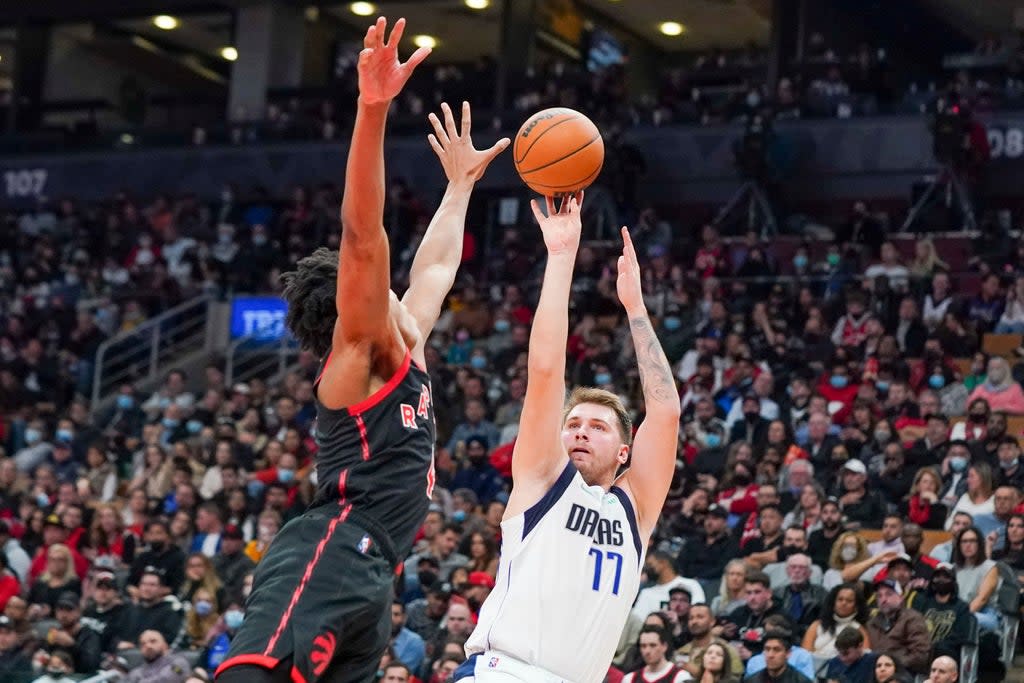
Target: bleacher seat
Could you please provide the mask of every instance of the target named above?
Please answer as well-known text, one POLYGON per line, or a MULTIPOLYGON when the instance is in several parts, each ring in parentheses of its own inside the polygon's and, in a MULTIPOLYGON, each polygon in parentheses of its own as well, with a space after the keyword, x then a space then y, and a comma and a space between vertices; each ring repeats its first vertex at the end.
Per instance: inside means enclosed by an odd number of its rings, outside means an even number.
POLYGON ((968 637, 968 643, 962 646, 960 652, 960 669, 959 678, 962 683, 974 683, 977 679, 980 630, 977 619, 969 619, 970 629, 968 637))
POLYGON ((1007 669, 1012 668, 1020 621, 1020 611, 1021 601, 1020 592, 1021 588, 1016 571, 1005 562, 996 562, 1000 578, 1000 583, 997 593, 997 603, 1002 615, 1003 627, 1000 634, 1002 655, 1002 660, 1007 669))
POLYGON ((998 334, 990 333, 984 335, 982 342, 982 350, 986 353, 992 356, 1011 357, 1015 349, 1019 348, 1022 344, 1023 337, 1019 334, 998 334))

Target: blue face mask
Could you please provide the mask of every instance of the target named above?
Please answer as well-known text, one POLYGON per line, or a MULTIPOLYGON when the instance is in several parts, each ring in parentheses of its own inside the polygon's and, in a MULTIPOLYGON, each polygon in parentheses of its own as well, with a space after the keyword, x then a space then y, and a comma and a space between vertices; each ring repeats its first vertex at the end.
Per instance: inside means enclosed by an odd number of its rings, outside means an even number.
POLYGON ((833 388, 841 389, 846 387, 848 383, 848 378, 844 375, 833 375, 830 379, 830 383, 833 388))
POLYGON ((177 427, 179 423, 179 421, 175 419, 171 418, 163 418, 162 421, 163 426, 168 429, 173 429, 177 427))
POLYGON ((793 261, 794 266, 799 270, 806 268, 808 264, 808 257, 804 255, 799 255, 794 256, 793 261))
POLYGON ((504 333, 509 331, 511 327, 511 322, 505 319, 499 319, 494 322, 494 331, 498 333, 504 333))
POLYGON ((706 447, 711 448, 718 448, 721 444, 721 437, 716 433, 709 433, 705 435, 705 443, 706 447))
POLYGON ((680 318, 676 316, 669 316, 664 319, 663 324, 666 330, 671 331, 678 330, 682 326, 682 322, 680 318))
POLYGON ((294 470, 286 468, 278 468, 277 473, 278 477, 278 481, 282 483, 289 483, 293 481, 295 476, 294 470))
POLYGON ((202 429, 203 425, 199 420, 189 420, 186 425, 187 429, 190 434, 195 434, 199 433, 202 429))
POLYGON ((38 430, 33 428, 29 428, 25 430, 24 435, 25 440, 29 445, 33 445, 37 443, 41 440, 42 436, 41 432, 38 430))
POLYGON ((73 432, 68 429, 58 429, 55 434, 58 441, 62 441, 67 443, 72 441, 73 436, 73 432))
POLYGON ((878 391, 884 393, 888 392, 890 385, 889 381, 878 380, 875 384, 878 391))
POLYGON ((470 360, 470 364, 473 369, 481 370, 485 368, 487 364, 486 358, 479 356, 473 356, 470 360))
POLYGON ((200 600, 195 603, 194 607, 197 614, 203 617, 208 616, 212 612, 213 606, 210 601, 200 600))
POLYGON ((598 385, 606 385, 611 383, 612 379, 610 373, 597 373, 594 377, 595 383, 598 385))
POLYGON ((943 375, 939 374, 929 376, 929 384, 932 388, 937 389, 942 389, 945 385, 945 379, 943 375))
POLYGON ((234 631, 240 628, 244 620, 244 613, 239 610, 228 610, 224 615, 224 623, 227 628, 234 631))
POLYGON ((950 459, 950 466, 953 471, 958 473, 962 472, 966 469, 968 462, 966 457, 960 456, 955 456, 950 459))
POLYGON ((134 399, 128 395, 121 395, 117 397, 117 407, 123 410, 127 410, 133 407, 134 403, 134 399))
POLYGON ((467 515, 464 510, 457 510, 453 512, 452 517, 453 521, 461 523, 466 519, 467 515))

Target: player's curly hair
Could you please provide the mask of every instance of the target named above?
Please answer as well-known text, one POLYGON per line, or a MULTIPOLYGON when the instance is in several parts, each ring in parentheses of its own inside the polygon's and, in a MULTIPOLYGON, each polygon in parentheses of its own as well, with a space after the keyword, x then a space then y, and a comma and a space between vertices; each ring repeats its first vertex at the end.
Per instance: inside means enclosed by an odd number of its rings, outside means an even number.
POLYGON ((281 279, 284 286, 283 295, 288 305, 286 324, 300 345, 322 358, 329 352, 337 317, 336 292, 339 262, 339 251, 322 247, 298 261, 295 270, 282 274, 281 279))

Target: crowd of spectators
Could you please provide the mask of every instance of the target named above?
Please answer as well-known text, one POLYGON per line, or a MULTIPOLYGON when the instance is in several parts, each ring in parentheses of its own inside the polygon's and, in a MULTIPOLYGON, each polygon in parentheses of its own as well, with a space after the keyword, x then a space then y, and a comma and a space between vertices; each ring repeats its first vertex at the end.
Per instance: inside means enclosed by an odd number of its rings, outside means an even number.
MULTIPOLYGON (((864 208, 827 245, 799 244, 789 257, 753 233, 727 243, 712 226, 691 232, 676 229, 647 208, 631 228, 643 265, 647 304, 677 379, 683 413, 676 473, 646 564, 647 579, 614 661, 619 672, 678 666, 680 679, 777 672, 780 652, 800 671, 861 681, 850 672, 926 673, 935 655, 958 657, 975 621, 987 652, 1004 617, 996 598, 1024 572, 1024 463, 1012 417, 1024 415, 1021 351, 988 357, 980 348, 989 332, 1024 332, 1024 248, 1006 246, 971 264, 972 273, 948 273, 951 256, 924 239, 903 256, 864 208)), ((197 377, 171 370, 153 391, 127 380, 107 406, 88 405, 94 355, 101 341, 201 292, 276 292, 278 274, 317 245, 338 246, 337 189, 326 185, 277 202, 259 191, 242 201, 233 187, 209 206, 189 196, 140 202, 124 195, 94 206, 67 201, 4 217, 0 231, 0 680, 14 681, 122 670, 130 680, 208 680, 242 621, 253 569, 280 527, 303 510, 316 488, 313 383, 319 360, 304 353, 284 378, 226 385, 222 362, 214 357, 197 377)), ((532 226, 503 231, 491 253, 468 239, 465 272, 427 348, 439 434, 436 497, 405 570, 392 613, 394 641, 379 670, 382 680, 442 681, 462 659, 462 644, 494 582, 512 450, 525 391, 527 343, 541 265, 532 226)), ((581 247, 573 287, 568 370, 571 384, 605 387, 621 395, 638 423, 644 409, 614 284, 616 250, 590 243, 581 247)), ((399 290, 429 215, 423 200, 398 181, 390 189, 385 223, 393 226, 395 285, 399 290)))

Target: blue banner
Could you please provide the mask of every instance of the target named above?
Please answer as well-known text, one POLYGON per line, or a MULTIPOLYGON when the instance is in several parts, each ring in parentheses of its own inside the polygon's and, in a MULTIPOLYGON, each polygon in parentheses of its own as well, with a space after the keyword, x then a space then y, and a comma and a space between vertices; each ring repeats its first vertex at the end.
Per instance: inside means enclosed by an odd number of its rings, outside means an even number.
POLYGON ((236 339, 254 334, 257 339, 265 341, 277 341, 286 333, 285 320, 287 305, 285 301, 277 297, 259 296, 240 296, 233 299, 231 305, 231 316, 230 331, 231 339, 236 339))

